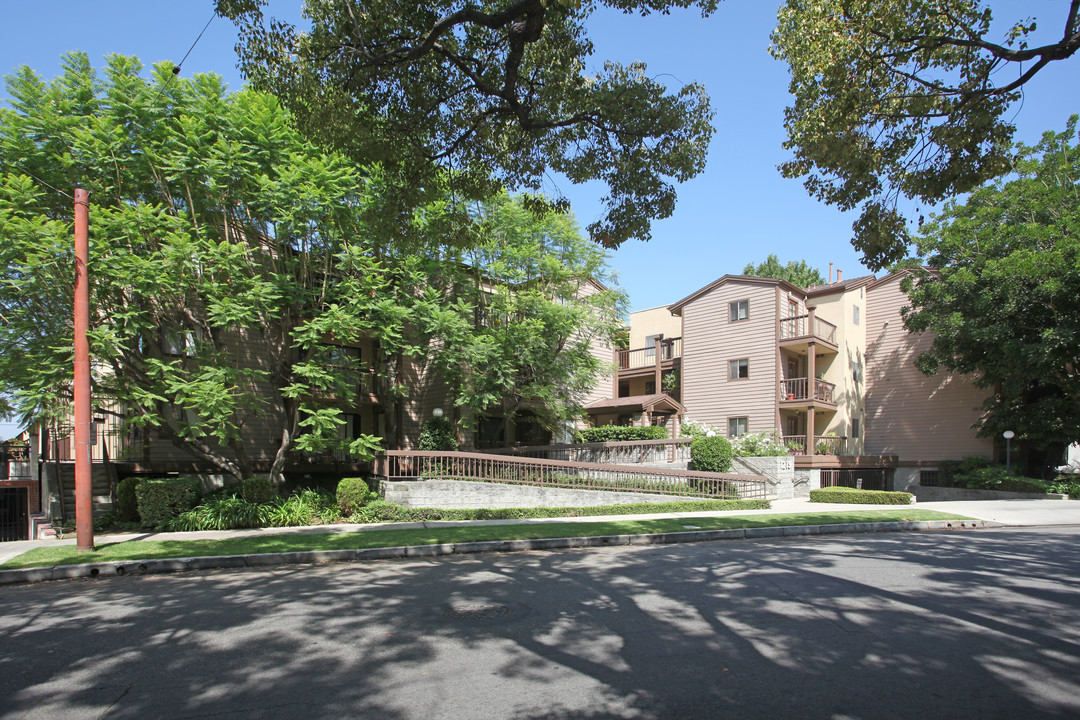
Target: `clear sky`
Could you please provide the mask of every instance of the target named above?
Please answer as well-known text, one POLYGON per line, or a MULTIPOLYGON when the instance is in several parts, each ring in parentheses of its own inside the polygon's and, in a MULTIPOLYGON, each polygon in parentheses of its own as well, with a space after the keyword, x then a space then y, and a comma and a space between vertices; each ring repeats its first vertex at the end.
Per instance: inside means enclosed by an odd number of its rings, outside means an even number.
MULTIPOLYGON (((803 259, 826 274, 830 261, 849 278, 866 273, 849 241, 853 217, 808 198, 799 180, 782 179, 775 167, 789 156, 784 149, 783 112, 789 101, 786 66, 767 55, 778 0, 725 0, 714 15, 704 20, 696 10, 642 18, 601 9, 589 23, 596 51, 589 67, 598 69, 605 59, 646 62, 651 75, 668 77, 671 83, 704 82, 717 115, 707 170, 681 187, 674 216, 654 224, 653 239, 647 243, 630 241, 609 257, 634 310, 673 303, 724 274, 738 272, 774 252, 783 261, 803 259)), ((213 14, 211 0, 33 0, 0 0, 0 72, 7 74, 25 63, 48 80, 58 73, 62 53, 83 49, 98 68, 110 52, 137 56, 147 65, 160 61, 180 62, 213 14)), ((1025 90, 1025 98, 1016 115, 1018 139, 1033 143, 1047 129, 1062 130, 1069 115, 1079 111, 1080 58, 1044 70, 1025 90)), ((182 66, 184 77, 200 72, 219 72, 235 90, 243 84, 235 64, 233 25, 216 17, 182 66)), ((999 20, 1010 22, 1033 15, 1040 20, 1040 37, 1058 38, 1068 3, 1063 0, 996 0, 990 4, 999 20)), ((549 188, 566 194, 583 226, 600 213, 601 187, 574 187, 567 183, 549 188)), ((298 20, 299 0, 273 0, 267 14, 298 20)), ((0 424, 0 438, 11 432, 0 424)))

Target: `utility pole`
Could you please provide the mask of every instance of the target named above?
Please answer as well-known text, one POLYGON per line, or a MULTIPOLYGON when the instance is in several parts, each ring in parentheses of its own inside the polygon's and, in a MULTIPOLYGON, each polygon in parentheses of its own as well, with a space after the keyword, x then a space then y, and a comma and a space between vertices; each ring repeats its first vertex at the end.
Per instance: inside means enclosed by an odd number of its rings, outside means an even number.
POLYGON ((75 494, 77 550, 91 552, 94 548, 92 506, 92 483, 90 453, 90 433, 91 411, 89 347, 87 334, 89 329, 88 240, 88 190, 77 188, 75 192, 75 260, 76 272, 74 302, 74 394, 75 494))

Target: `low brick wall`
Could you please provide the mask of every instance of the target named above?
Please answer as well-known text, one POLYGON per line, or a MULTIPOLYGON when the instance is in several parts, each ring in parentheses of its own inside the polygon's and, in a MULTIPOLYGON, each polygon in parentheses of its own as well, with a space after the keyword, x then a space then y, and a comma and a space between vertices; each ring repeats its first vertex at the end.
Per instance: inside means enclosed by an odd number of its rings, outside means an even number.
POLYGON ((382 481, 380 489, 386 500, 408 507, 430 507, 444 509, 469 508, 552 507, 587 507, 630 504, 646 502, 677 502, 696 498, 657 494, 582 490, 468 481, 444 480, 425 480, 403 481, 382 481))

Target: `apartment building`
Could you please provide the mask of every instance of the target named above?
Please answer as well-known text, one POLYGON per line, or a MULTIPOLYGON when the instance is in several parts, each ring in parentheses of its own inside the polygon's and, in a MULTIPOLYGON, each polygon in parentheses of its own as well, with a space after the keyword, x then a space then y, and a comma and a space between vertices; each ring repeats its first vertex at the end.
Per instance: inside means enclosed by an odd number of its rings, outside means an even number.
POLYGON ((972 426, 979 420, 984 394, 967 379, 945 374, 927 378, 914 367, 914 360, 931 339, 906 332, 900 315, 907 299, 900 287, 903 272, 879 278, 869 275, 803 289, 776 279, 726 275, 670 305, 631 314, 629 348, 613 353, 618 375, 612 380, 612 398, 596 401, 587 408, 594 423, 672 424, 689 419, 719 428, 731 437, 764 431, 777 431, 794 455, 797 467, 839 468, 876 467, 893 471, 895 485, 916 483, 920 469, 932 468, 938 461, 971 455, 992 456, 992 442, 976 437, 972 426), (668 395, 666 404, 656 395, 668 395))

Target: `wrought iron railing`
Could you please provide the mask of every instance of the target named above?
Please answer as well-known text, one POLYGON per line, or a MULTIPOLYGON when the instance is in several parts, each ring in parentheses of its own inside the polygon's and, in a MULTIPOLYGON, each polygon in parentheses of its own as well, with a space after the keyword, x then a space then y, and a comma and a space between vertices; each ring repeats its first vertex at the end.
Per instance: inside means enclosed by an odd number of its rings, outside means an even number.
POLYGON ((678 463, 687 463, 690 459, 690 450, 691 438, 675 439, 566 444, 494 448, 479 450, 479 453, 575 462, 585 462, 609 464, 678 463))
POLYGON ((764 476, 728 473, 714 473, 639 466, 627 466, 522 458, 476 453, 405 451, 387 451, 376 459, 375 474, 388 479, 453 479, 574 489, 631 492, 726 499, 754 499, 767 497, 767 485, 764 476))

